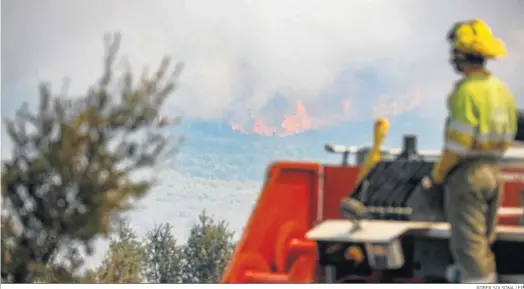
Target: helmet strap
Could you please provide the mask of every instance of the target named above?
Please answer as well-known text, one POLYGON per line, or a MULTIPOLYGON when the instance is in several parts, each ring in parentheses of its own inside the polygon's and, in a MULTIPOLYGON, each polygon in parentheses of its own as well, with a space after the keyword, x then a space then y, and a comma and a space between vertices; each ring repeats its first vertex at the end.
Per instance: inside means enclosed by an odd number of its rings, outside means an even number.
POLYGON ((463 66, 466 65, 474 65, 483 66, 485 63, 485 59, 481 56, 473 54, 465 53, 463 53, 455 49, 452 52, 452 54, 451 63, 457 71, 462 72, 463 72, 463 66))

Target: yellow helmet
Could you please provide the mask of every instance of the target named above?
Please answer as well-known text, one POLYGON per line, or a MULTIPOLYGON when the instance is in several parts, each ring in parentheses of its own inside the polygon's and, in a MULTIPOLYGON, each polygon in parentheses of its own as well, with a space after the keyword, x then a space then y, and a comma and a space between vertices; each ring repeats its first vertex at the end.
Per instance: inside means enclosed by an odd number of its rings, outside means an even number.
POLYGON ((480 56, 486 59, 496 58, 505 56, 506 52, 504 43, 499 39, 494 37, 488 25, 478 18, 470 21, 456 24, 449 33, 448 39, 452 44, 453 48, 459 52, 466 54, 471 54, 480 56))

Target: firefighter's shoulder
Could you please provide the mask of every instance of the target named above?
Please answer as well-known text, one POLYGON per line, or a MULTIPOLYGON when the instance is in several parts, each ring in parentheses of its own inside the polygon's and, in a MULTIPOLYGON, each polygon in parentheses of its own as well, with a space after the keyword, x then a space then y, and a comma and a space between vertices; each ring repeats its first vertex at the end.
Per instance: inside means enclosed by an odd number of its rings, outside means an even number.
POLYGON ((472 81, 472 80, 468 78, 465 78, 455 82, 453 89, 453 94, 466 94, 472 92, 478 84, 476 81, 472 81))
POLYGON ((452 105, 458 101, 460 102, 463 101, 468 98, 473 94, 474 94, 475 88, 475 84, 471 82, 466 79, 463 79, 456 82, 455 82, 452 93, 449 96, 448 101, 448 105, 452 105))

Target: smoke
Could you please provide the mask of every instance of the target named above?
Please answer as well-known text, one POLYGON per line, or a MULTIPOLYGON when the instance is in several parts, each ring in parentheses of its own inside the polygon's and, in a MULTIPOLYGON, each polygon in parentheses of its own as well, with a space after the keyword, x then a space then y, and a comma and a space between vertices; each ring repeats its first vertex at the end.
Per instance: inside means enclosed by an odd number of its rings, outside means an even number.
POLYGON ((524 3, 520 0, 492 1, 488 0, 438 1, 396 0, 266 0, 262 1, 144 0, 7 0, 2 2, 2 115, 8 114, 24 100, 35 100, 38 81, 51 81, 57 88, 64 77, 71 78, 71 92, 74 96, 95 80, 101 70, 102 37, 105 32, 120 31, 123 35, 123 52, 138 71, 143 65, 158 63, 163 55, 167 54, 185 63, 179 89, 170 99, 165 114, 179 114, 188 117, 233 121, 239 127, 250 127, 260 118, 269 126, 282 132, 329 124, 344 120, 402 113, 413 111, 424 117, 441 120, 445 109, 445 100, 457 76, 453 74, 448 63, 448 48, 445 38, 447 31, 457 21, 478 17, 486 20, 494 32, 506 42, 510 56, 491 65, 494 71, 508 82, 517 97, 520 106, 524 106, 524 86, 519 69, 524 66, 524 3), (285 129, 281 126, 287 118, 287 127, 299 127, 285 129))

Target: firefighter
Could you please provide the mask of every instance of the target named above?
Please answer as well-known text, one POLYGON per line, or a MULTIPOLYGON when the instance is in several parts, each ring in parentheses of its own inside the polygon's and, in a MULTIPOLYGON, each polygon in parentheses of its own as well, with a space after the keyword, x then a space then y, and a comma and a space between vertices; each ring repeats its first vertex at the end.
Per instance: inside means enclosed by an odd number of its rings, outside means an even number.
POLYGON ((524 110, 520 110, 517 114, 518 118, 517 133, 515 140, 517 141, 524 142, 524 110))
POLYGON ((503 154, 511 145, 516 132, 517 122, 515 102, 513 95, 503 82, 488 71, 485 67, 486 60, 505 56, 504 44, 493 36, 490 29, 483 21, 476 19, 471 21, 456 24, 449 33, 448 40, 451 45, 451 65, 464 77, 456 83, 448 99, 448 116, 445 126, 445 143, 441 157, 432 170, 431 177, 424 179, 423 186, 428 187, 434 184, 442 184, 444 188, 444 203, 448 220, 451 226, 450 247, 455 263, 451 268, 457 268, 455 276, 460 279, 453 282, 470 283, 496 283, 496 268, 494 255, 490 248, 496 237, 496 217, 500 196, 499 162, 503 154))

